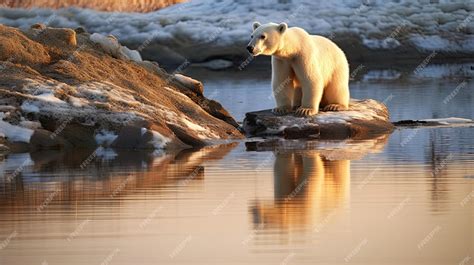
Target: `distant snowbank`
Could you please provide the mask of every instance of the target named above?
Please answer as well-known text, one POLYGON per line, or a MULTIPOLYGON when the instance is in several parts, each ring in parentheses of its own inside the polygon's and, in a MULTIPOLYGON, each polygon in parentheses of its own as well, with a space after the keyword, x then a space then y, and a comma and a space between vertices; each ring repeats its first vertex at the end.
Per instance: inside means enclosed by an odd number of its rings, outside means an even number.
POLYGON ((413 1, 403 0, 384 1, 380 0, 366 1, 347 0, 333 1, 302 0, 298 1, 268 0, 224 0, 220 1, 194 0, 189 2, 175 5, 148 14, 132 13, 109 13, 83 9, 63 9, 59 10, 37 9, 30 10, 16 9, 0 9, 0 23, 25 28, 35 23, 43 23, 55 27, 75 27, 82 26, 92 33, 112 34, 131 48, 139 50, 145 59, 154 59, 163 63, 188 61, 199 62, 215 58, 227 58, 232 59, 249 57, 244 48, 251 32, 251 22, 255 20, 262 22, 286 22, 291 26, 299 26, 314 34, 320 34, 332 38, 345 49, 349 57, 366 58, 372 54, 379 56, 382 50, 383 54, 396 53, 403 57, 414 57, 425 56, 435 50, 439 58, 444 55, 463 57, 474 54, 474 1, 441 0, 437 4, 427 0, 413 1))
POLYGON ((15 1, 6 1, 6 5, 9 7, 20 8, 31 8, 36 7, 47 8, 51 8, 55 9, 73 6, 98 10, 108 11, 133 12, 147 12, 154 11, 186 0, 103 0, 99 1, 93 0, 63 0, 59 1, 53 0, 17 0, 15 1))

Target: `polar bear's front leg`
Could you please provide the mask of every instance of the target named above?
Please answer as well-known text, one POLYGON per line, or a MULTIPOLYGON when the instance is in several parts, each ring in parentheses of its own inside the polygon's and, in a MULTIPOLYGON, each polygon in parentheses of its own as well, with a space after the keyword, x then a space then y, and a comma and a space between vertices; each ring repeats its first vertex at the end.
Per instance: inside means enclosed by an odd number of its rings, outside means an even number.
POLYGON ((272 112, 277 115, 284 115, 290 113, 292 110, 292 101, 294 97, 293 80, 293 73, 290 64, 282 60, 272 57, 272 87, 273 93, 276 103, 276 108, 273 109, 272 112))
POLYGON ((302 96, 301 107, 298 108, 295 113, 296 116, 306 117, 315 115, 318 113, 320 104, 324 89, 322 79, 318 78, 316 74, 313 76, 306 76, 306 80, 300 81, 302 85, 302 96))

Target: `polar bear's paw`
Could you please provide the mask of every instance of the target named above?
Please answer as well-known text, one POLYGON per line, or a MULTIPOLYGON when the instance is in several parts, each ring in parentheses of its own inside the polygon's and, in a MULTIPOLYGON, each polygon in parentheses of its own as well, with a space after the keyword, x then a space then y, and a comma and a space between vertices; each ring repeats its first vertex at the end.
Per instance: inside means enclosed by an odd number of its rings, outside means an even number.
POLYGON ((281 107, 277 107, 273 109, 272 108, 272 113, 276 115, 285 115, 291 112, 292 112, 292 108, 287 106, 283 106, 281 107))
POLYGON ((336 104, 331 104, 327 105, 323 107, 323 111, 341 111, 346 110, 346 107, 342 106, 344 105, 336 104))
POLYGON ((304 108, 300 107, 295 111, 295 115, 301 117, 307 117, 312 116, 318 113, 317 109, 313 108, 304 108))

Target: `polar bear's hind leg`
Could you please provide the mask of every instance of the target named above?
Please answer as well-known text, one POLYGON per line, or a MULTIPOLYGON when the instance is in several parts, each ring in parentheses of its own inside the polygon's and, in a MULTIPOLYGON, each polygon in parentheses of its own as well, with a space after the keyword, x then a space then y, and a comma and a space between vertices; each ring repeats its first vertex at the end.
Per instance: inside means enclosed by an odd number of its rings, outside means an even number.
POLYGON ((324 106, 322 110, 326 112, 329 111, 342 111, 347 109, 346 107, 340 104, 329 104, 325 106, 324 106))

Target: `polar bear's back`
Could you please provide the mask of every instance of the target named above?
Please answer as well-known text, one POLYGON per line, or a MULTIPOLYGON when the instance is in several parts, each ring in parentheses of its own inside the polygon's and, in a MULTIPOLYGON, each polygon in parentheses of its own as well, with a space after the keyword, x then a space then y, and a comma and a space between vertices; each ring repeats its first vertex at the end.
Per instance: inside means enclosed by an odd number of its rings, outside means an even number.
POLYGON ((321 56, 330 56, 333 62, 338 65, 340 64, 347 65, 347 59, 344 53, 340 47, 338 46, 331 40, 323 36, 315 35, 310 35, 314 43, 317 48, 317 50, 321 56))

